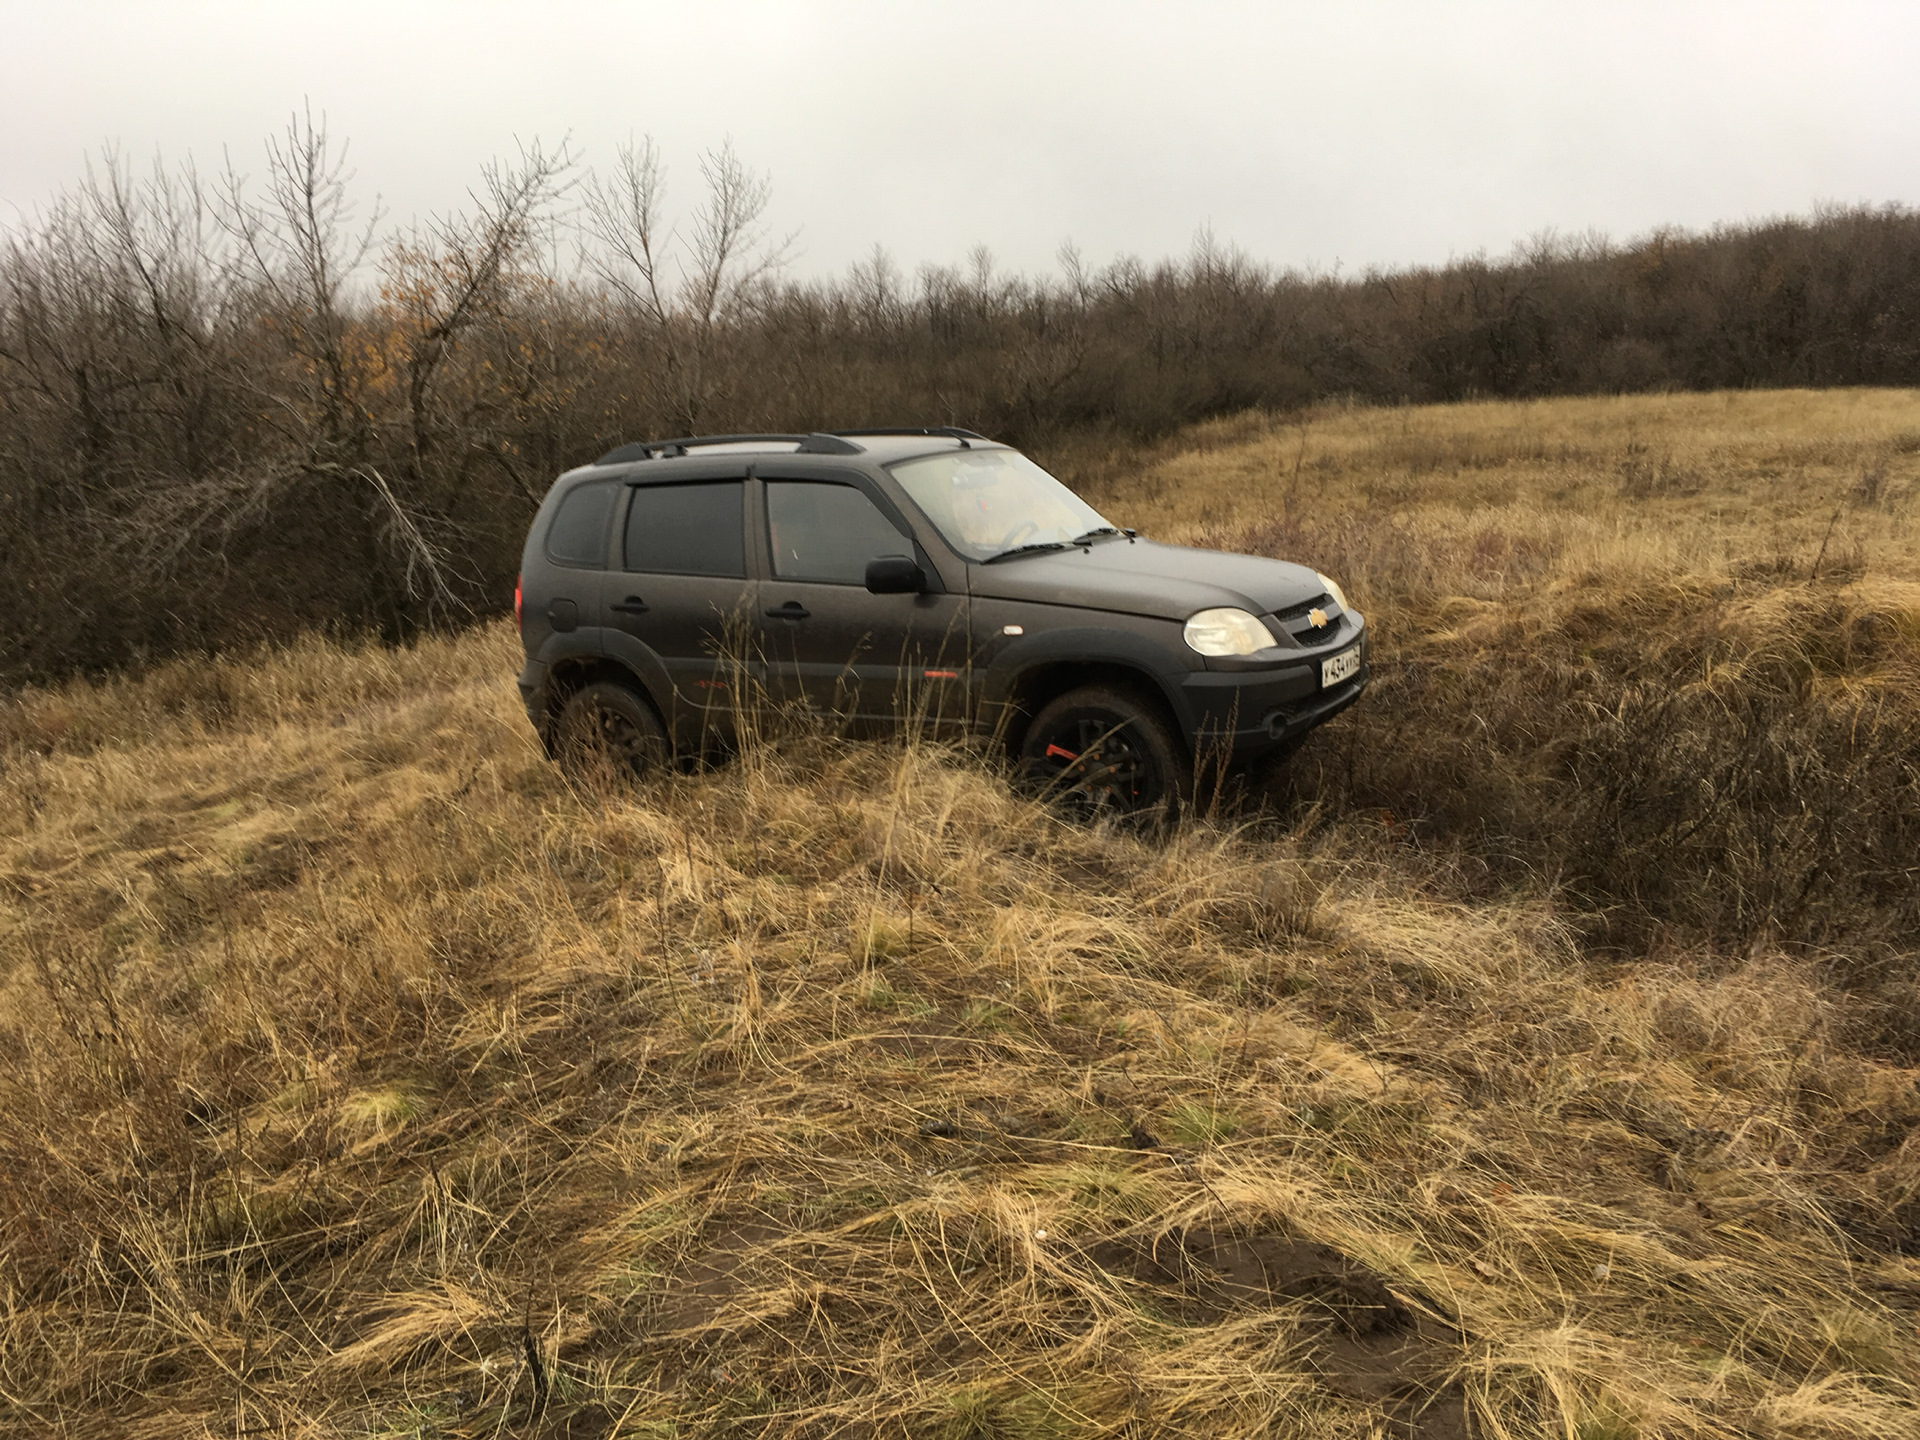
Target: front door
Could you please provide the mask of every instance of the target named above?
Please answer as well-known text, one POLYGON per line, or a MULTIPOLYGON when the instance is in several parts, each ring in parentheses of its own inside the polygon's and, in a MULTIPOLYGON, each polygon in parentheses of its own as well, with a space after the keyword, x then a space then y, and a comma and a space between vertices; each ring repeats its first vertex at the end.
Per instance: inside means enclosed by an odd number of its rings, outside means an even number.
POLYGON ((640 641, 658 657, 673 687, 667 722, 677 747, 701 748, 708 737, 733 735, 737 705, 745 701, 743 681, 751 677, 752 619, 755 588, 745 557, 745 480, 736 478, 631 486, 622 535, 621 568, 604 576, 604 623, 640 641))
POLYGON ((832 717, 836 724, 862 733, 885 729, 905 716, 957 722, 963 715, 968 646, 965 597, 938 592, 940 580, 885 497, 855 482, 769 478, 763 484, 768 570, 759 593, 759 629, 769 688, 777 698, 832 717), (876 595, 864 588, 867 562, 891 555, 918 559, 934 593, 876 595))

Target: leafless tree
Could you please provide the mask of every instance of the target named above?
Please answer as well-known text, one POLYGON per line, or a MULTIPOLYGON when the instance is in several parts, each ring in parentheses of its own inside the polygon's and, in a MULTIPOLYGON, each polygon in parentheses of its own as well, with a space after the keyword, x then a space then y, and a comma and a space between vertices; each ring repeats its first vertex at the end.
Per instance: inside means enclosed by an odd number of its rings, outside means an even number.
POLYGON ((280 326, 282 338, 291 353, 308 363, 297 368, 295 382, 307 392, 305 407, 292 418, 311 450, 311 463, 334 463, 364 441, 372 423, 362 399, 363 368, 347 353, 349 287, 375 249, 382 214, 377 201, 363 224, 356 222, 344 145, 333 152, 323 117, 317 125, 310 110, 291 119, 285 132, 268 142, 265 198, 254 202, 230 159, 221 184, 220 221, 237 243, 280 326))
MULTIPOLYGON (((268 144, 265 182, 257 199, 230 161, 220 188, 219 217, 245 267, 268 343, 277 347, 288 363, 253 377, 253 390, 285 441, 276 463, 259 465, 236 487, 196 486, 172 496, 176 508, 195 503, 230 527, 273 507, 278 489, 300 483, 321 507, 351 516, 362 537, 360 561, 374 581, 390 627, 416 605, 431 614, 466 611, 458 528, 449 518, 449 483, 438 457, 461 426, 445 414, 440 383, 454 353, 471 331, 512 308, 504 293, 564 181, 570 160, 533 143, 514 164, 490 165, 468 212, 434 218, 381 248, 378 205, 362 222, 351 199, 344 147, 333 149, 324 124, 307 112, 268 144), (395 324, 369 323, 368 294, 358 285, 377 251, 395 324), (399 378, 403 403, 395 408, 389 376, 399 378)), ((175 534, 192 527, 193 517, 178 515, 175 534)))
POLYGON ((591 272, 640 316, 657 350, 667 408, 687 434, 699 431, 713 406, 716 335, 784 265, 794 238, 771 242, 762 222, 771 195, 770 181, 747 168, 728 140, 699 161, 707 198, 688 223, 686 239, 664 217, 665 174, 656 144, 648 137, 622 146, 610 178, 592 177, 584 192, 585 261, 591 272))
POLYGON ((408 597, 464 609, 447 577, 459 562, 454 540, 458 529, 444 522, 459 467, 460 429, 448 416, 442 381, 456 349, 484 322, 502 320, 514 306, 513 289, 539 247, 541 227, 567 186, 573 162, 565 147, 549 152, 536 141, 523 148, 516 164, 490 163, 466 213, 434 218, 388 250, 388 294, 409 320, 393 362, 405 379, 407 443, 403 498, 389 478, 373 471, 371 477, 392 518, 386 534, 405 557, 404 583, 408 597), (452 475, 439 462, 443 449, 453 458, 452 475))

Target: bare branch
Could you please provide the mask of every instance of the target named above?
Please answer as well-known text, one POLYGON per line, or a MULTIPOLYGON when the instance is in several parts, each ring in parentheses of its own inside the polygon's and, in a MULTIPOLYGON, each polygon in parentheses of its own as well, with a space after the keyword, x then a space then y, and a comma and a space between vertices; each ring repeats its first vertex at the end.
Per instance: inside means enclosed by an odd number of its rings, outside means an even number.
POLYGON ((594 275, 659 324, 665 325, 672 305, 663 290, 659 254, 671 248, 674 234, 660 234, 660 207, 664 194, 664 175, 654 141, 645 136, 636 144, 630 140, 620 147, 613 177, 607 182, 591 176, 583 191, 587 234, 601 248, 586 247, 584 257, 594 275))

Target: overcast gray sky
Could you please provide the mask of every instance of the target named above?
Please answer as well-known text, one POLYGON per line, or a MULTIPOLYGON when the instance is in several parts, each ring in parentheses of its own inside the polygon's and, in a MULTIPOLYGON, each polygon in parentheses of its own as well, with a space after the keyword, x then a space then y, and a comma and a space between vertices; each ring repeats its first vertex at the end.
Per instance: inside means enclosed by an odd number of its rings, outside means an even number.
POLYGON ((1543 228, 1632 236, 1662 223, 1700 227, 1841 202, 1920 203, 1920 4, 1682 0, 1596 4, 1349 0, 1338 3, 832 3, 439 3, 428 0, 253 0, 249 3, 0 0, 0 223, 34 213, 110 141, 129 154, 219 162, 224 148, 257 174, 263 140, 307 100, 350 145, 357 190, 401 219, 460 205, 482 162, 536 136, 604 165, 628 134, 653 134, 669 167, 670 201, 696 198, 698 153, 726 137, 773 182, 772 224, 799 233, 798 272, 837 272, 880 242, 902 266, 957 261, 983 242, 1010 268, 1044 269, 1069 238, 1093 261, 1185 253, 1200 226, 1277 265, 1346 268, 1439 261, 1485 248, 1497 254, 1543 228))

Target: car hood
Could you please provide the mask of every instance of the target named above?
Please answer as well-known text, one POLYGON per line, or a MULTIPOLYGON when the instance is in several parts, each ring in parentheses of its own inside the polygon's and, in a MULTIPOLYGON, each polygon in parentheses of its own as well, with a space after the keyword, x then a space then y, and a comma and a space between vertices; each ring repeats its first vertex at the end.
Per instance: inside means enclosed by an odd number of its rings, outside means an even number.
POLYGON ((1315 572, 1307 566, 1255 556, 1163 544, 1146 540, 1105 539, 1084 548, 1039 552, 969 567, 971 592, 978 597, 1072 606, 1184 621, 1195 612, 1212 607, 1233 606, 1261 615, 1313 600, 1326 592, 1315 572))

